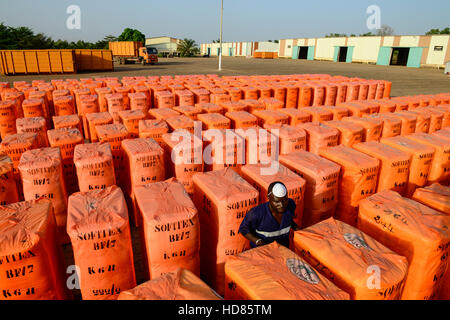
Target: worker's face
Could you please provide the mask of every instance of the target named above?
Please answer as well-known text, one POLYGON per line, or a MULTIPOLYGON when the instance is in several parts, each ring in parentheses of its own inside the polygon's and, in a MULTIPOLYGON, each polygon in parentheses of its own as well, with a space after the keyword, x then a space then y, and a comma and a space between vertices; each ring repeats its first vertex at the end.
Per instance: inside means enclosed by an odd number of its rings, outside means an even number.
POLYGON ((281 198, 277 197, 272 194, 270 194, 269 198, 269 202, 271 206, 272 209, 276 212, 281 214, 285 212, 287 209, 288 203, 288 199, 287 195, 281 198))

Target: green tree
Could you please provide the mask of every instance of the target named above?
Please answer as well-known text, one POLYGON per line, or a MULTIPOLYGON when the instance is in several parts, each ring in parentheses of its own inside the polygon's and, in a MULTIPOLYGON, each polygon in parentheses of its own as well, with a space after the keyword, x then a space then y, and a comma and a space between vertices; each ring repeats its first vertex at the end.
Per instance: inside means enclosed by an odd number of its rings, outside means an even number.
POLYGON ((196 40, 184 38, 186 39, 181 40, 179 44, 178 43, 177 51, 180 55, 182 57, 190 57, 195 55, 196 54, 200 53, 200 51, 195 41, 196 40))
POLYGON ((380 36, 390 36, 394 35, 394 29, 391 27, 387 25, 382 25, 380 29, 378 29, 377 35, 380 36))
POLYGON ((144 43, 145 43, 145 35, 138 30, 129 28, 126 28, 118 38, 119 41, 138 41, 144 43))
POLYGON ((359 35, 364 37, 367 36, 376 36, 376 34, 371 33, 373 32, 369 32, 367 33, 361 34, 359 35))
POLYGON ((447 28, 441 30, 439 29, 432 29, 425 34, 427 35, 431 35, 446 34, 450 34, 450 28, 447 27, 447 28))
POLYGON ((347 37, 347 35, 345 34, 334 33, 330 33, 330 34, 325 35, 325 38, 340 37, 347 37))

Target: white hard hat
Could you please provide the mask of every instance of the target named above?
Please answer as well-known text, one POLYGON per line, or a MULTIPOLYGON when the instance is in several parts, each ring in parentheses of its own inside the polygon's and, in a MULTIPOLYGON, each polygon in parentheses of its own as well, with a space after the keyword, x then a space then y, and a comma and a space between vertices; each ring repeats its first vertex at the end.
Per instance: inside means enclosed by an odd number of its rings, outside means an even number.
POLYGON ((271 194, 272 193, 275 196, 279 198, 283 198, 287 194, 287 190, 285 186, 284 185, 280 183, 277 183, 273 186, 271 194))

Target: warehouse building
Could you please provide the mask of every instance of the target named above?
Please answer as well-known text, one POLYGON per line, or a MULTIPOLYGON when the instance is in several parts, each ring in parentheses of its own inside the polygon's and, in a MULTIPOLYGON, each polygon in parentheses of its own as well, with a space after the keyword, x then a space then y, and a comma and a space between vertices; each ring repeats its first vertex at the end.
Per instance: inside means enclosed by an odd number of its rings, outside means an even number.
MULTIPOLYGON (((223 56, 234 56, 241 57, 252 56, 254 52, 258 51, 271 52, 279 52, 279 44, 277 43, 265 41, 266 42, 226 42, 222 43, 223 52, 223 56)), ((220 43, 211 43, 207 44, 201 44, 201 54, 208 54, 211 56, 218 56, 220 51, 220 43)))
POLYGON ((145 45, 146 46, 150 46, 156 48, 158 51, 158 53, 162 53, 163 56, 174 55, 177 53, 177 49, 178 43, 182 40, 174 38, 165 36, 162 37, 158 37, 146 38, 145 45))
MULTIPOLYGON (((450 59, 450 35, 434 35, 430 36, 382 36, 360 37, 318 38, 281 39, 277 45, 279 57, 297 59, 330 61, 352 63, 367 63, 381 65, 398 65, 418 68, 423 66, 443 68, 450 59)), ((248 54, 235 54, 241 52, 241 42, 236 43, 227 43, 224 47, 224 55, 229 55, 239 56, 252 55, 255 50, 253 46, 260 47, 258 42, 250 42, 252 50, 244 51, 248 54)), ((218 44, 202 44, 202 52, 207 52, 208 48, 211 48, 211 55, 217 55, 218 51, 213 50, 219 48, 218 44)))

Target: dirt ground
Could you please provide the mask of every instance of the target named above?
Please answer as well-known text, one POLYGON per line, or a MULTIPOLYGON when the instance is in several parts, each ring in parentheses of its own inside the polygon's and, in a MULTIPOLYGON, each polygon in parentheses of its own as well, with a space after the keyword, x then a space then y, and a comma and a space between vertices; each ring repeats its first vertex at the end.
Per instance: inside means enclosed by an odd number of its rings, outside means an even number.
POLYGON ((160 62, 156 65, 143 66, 139 64, 120 65, 116 64, 114 72, 88 73, 69 74, 0 76, 0 81, 30 81, 34 79, 43 79, 48 81, 54 79, 81 78, 103 76, 121 77, 126 76, 173 75, 202 74, 237 75, 265 75, 288 74, 322 74, 339 75, 353 77, 359 77, 367 79, 380 79, 393 81, 392 96, 399 96, 423 94, 433 94, 445 92, 450 92, 450 76, 444 74, 443 69, 420 68, 410 68, 398 66, 382 66, 352 63, 341 63, 322 61, 314 61, 283 59, 270 60, 264 59, 251 59, 240 57, 223 57, 221 73, 218 69, 218 57, 208 58, 160 58, 160 62))
MULTIPOLYGON (((393 81, 392 96, 399 96, 423 94, 432 94, 446 92, 450 92, 450 76, 445 76, 443 70, 424 68, 420 69, 392 66, 388 67, 363 64, 353 64, 316 61, 307 61, 287 59, 268 60, 227 57, 223 58, 223 71, 218 73, 218 57, 208 58, 171 58, 161 59, 157 65, 143 66, 139 64, 133 65, 115 65, 115 72, 48 75, 7 76, 0 76, 0 80, 9 82, 38 79, 43 79, 47 81, 54 79, 81 78, 103 76, 114 76, 120 78, 124 76, 175 75, 202 74, 237 75, 315 74, 320 73, 353 77, 359 77, 367 79, 381 79, 393 81)), ((137 228, 131 227, 137 284, 144 282, 144 273, 142 261, 142 252, 140 244, 139 232, 137 228)), ((74 259, 71 244, 63 245, 64 256, 67 265, 74 265, 74 259)), ((73 290, 74 299, 82 299, 79 290, 73 290)))

